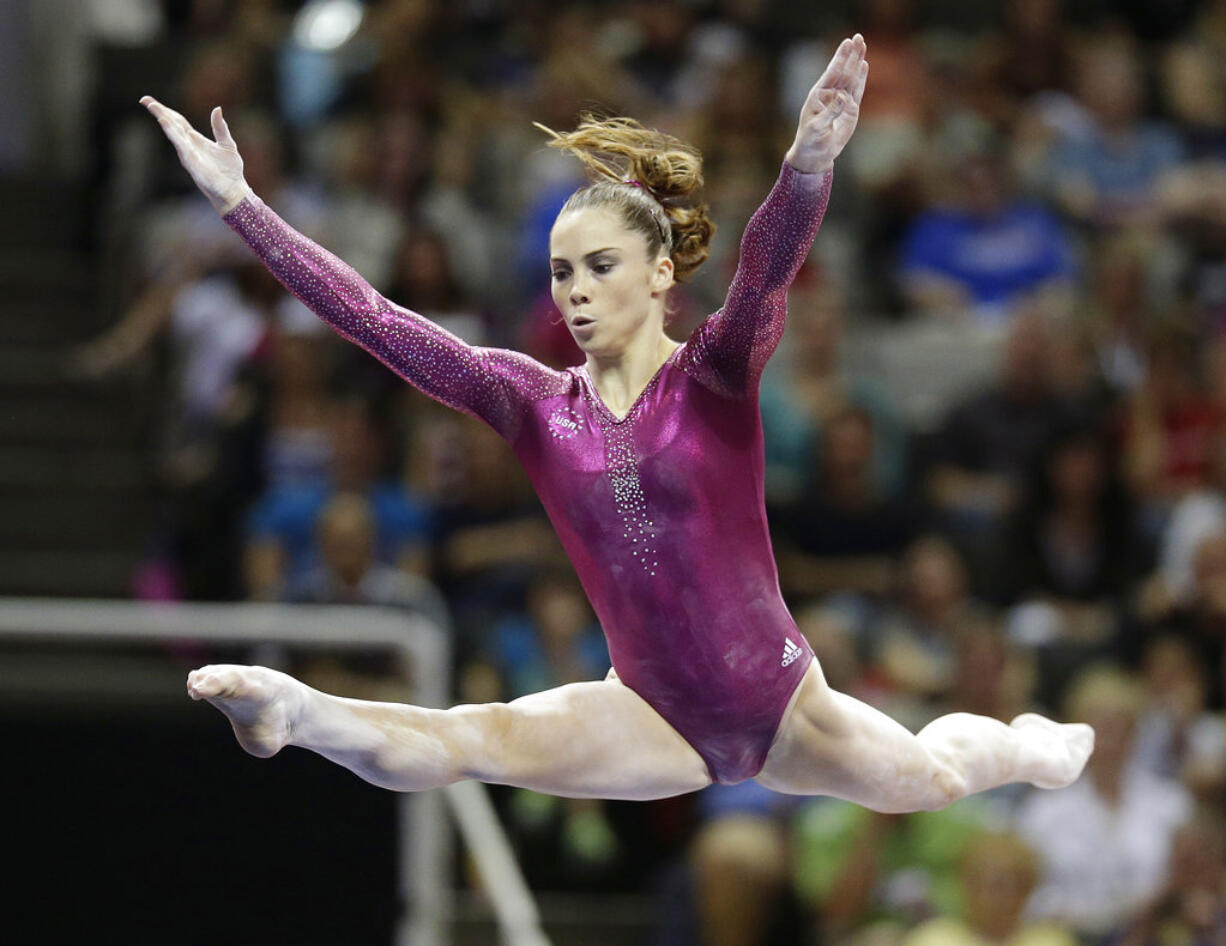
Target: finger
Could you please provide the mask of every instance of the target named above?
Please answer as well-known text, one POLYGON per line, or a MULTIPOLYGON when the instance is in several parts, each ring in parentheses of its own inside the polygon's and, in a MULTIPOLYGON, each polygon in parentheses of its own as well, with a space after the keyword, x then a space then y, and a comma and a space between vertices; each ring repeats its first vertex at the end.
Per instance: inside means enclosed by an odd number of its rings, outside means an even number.
POLYGON ((850 39, 844 39, 839 45, 823 73, 817 82, 815 86, 827 86, 833 83, 841 73, 844 64, 850 52, 852 44, 850 39))
POLYGON ((862 66, 865 61, 865 48, 862 37, 851 43, 849 54, 842 64, 842 70, 834 84, 853 92, 861 73, 862 66))
POLYGON ((817 91, 841 88, 851 90, 857 80, 858 64, 862 58, 862 49, 851 39, 844 39, 826 69, 810 91, 810 100, 806 106, 810 108, 816 108, 812 98, 817 91))
POLYGON ((177 137, 182 134, 182 127, 175 119, 178 115, 173 110, 168 108, 150 96, 146 96, 140 100, 150 113, 157 121, 159 125, 172 142, 178 145, 177 137))
POLYGON ((867 60, 861 60, 859 66, 858 75, 855 80, 852 87, 852 95, 857 105, 862 99, 866 85, 869 69, 869 65, 867 60))
POLYGON ((167 131, 173 129, 185 136, 194 130, 185 117, 175 110, 168 107, 159 102, 151 96, 145 96, 141 101, 167 131))
POLYGON ((852 37, 845 40, 846 47, 837 64, 839 72, 835 78, 836 84, 846 87, 854 81, 858 72, 859 62, 864 59, 865 45, 862 35, 858 33, 852 37))
POLYGON ((220 144, 224 146, 237 149, 233 138, 224 119, 221 107, 219 106, 212 111, 210 118, 213 131, 216 141, 220 144))

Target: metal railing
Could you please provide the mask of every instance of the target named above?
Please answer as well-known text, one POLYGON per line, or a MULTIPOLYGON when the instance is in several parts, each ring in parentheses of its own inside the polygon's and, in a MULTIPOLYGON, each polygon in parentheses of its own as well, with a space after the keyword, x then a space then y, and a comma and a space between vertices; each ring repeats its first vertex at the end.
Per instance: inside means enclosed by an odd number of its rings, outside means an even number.
MULTIPOLYGON (((434 707, 446 706, 451 648, 446 630, 420 616, 388 608, 268 604, 172 604, 84 599, 0 598, 0 639, 124 645, 188 640, 213 644, 276 644, 344 650, 385 649, 400 654, 411 669, 415 704, 434 707)), ((450 835, 446 829, 444 800, 470 850, 507 946, 547 946, 536 903, 527 887, 483 784, 463 781, 442 790, 402 794, 397 798, 399 870, 397 891, 408 908, 397 929, 397 946, 446 946, 449 940, 448 922, 452 914, 452 895, 444 880, 450 876, 450 835)))

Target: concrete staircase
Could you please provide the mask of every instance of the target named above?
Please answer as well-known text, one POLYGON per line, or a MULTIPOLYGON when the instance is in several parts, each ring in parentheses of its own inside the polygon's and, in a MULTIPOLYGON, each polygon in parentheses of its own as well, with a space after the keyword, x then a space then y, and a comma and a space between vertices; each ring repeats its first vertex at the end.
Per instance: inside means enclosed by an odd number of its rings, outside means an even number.
POLYGON ((87 191, 80 185, 31 178, 0 180, 0 350, 0 594, 127 596, 132 570, 149 529, 152 501, 149 433, 156 394, 131 375, 100 382, 72 381, 63 367, 70 347, 95 335, 109 321, 101 306, 98 265, 88 246, 89 211, 87 191))

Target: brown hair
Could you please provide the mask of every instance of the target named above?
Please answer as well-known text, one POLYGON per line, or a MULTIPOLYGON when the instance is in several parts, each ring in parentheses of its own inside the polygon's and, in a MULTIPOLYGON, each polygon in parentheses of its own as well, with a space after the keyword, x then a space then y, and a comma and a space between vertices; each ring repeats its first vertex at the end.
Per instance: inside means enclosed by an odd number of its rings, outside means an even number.
POLYGON ((619 211, 627 227, 643 234, 647 241, 649 256, 653 257, 662 250, 674 261, 674 278, 681 283, 706 260, 715 227, 709 216, 707 204, 695 202, 692 195, 703 186, 702 157, 698 150, 663 132, 646 128, 630 117, 600 117, 585 111, 575 131, 559 133, 538 122, 532 123, 552 137, 549 146, 572 152, 583 162, 591 183, 573 193, 560 213, 592 206, 610 206, 619 211), (628 185, 626 181, 637 181, 641 186, 628 185))

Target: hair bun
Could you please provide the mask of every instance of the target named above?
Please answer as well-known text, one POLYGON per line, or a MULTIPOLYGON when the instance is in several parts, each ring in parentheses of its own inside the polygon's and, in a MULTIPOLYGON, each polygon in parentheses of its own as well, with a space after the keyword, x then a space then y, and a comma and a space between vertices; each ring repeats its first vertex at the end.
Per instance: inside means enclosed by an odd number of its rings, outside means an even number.
POLYGON ((593 112, 582 112, 577 127, 571 132, 559 133, 537 122, 532 123, 552 137, 549 146, 573 153, 582 161, 592 183, 634 183, 657 201, 663 209, 671 231, 671 252, 676 278, 681 282, 707 258, 715 226, 709 217, 706 204, 695 201, 694 196, 703 186, 702 157, 697 149, 666 133, 647 128, 634 119, 622 116, 598 117, 593 112))

